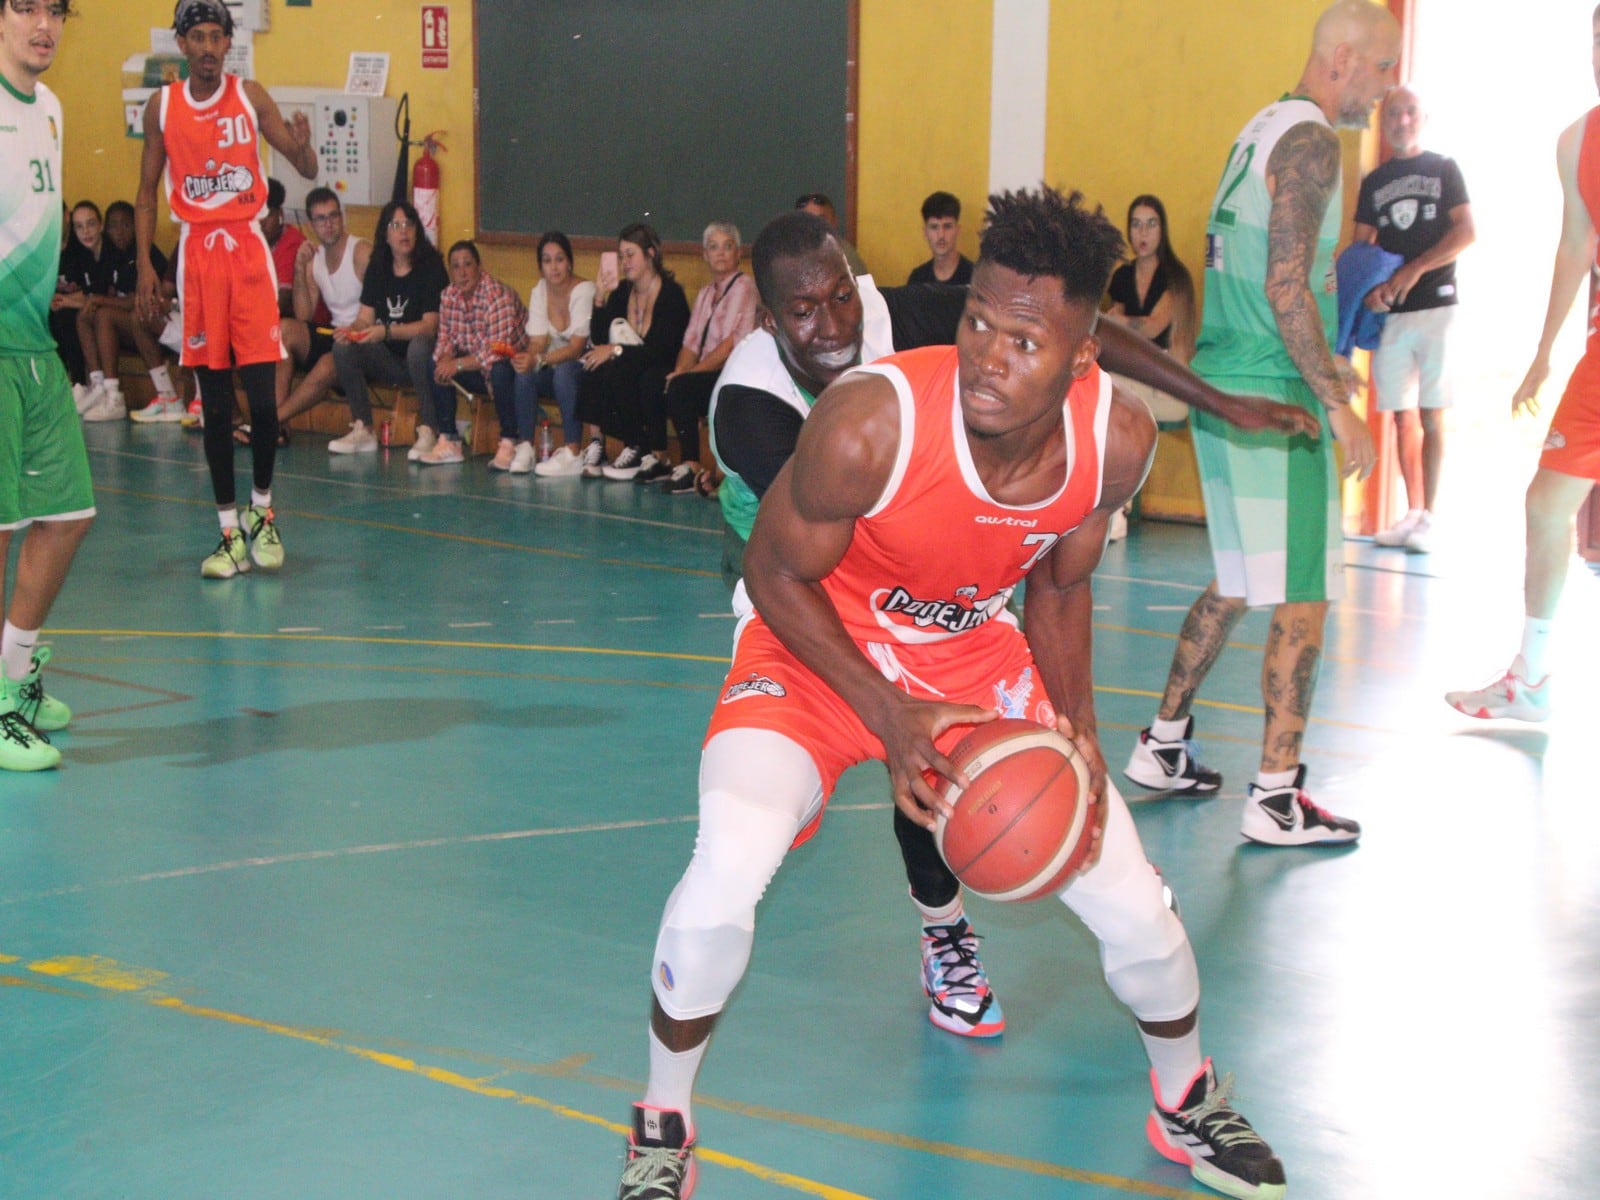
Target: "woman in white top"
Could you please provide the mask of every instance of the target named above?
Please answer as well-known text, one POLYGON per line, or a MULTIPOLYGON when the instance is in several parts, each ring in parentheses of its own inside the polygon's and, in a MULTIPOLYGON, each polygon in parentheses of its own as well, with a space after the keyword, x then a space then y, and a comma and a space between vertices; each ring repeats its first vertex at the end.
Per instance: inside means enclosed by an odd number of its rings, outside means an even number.
MULTIPOLYGON (((582 353, 586 350, 595 295, 595 284, 574 274, 572 245, 566 236, 557 230, 543 233, 537 246, 541 278, 529 297, 527 326, 528 348, 511 359, 516 374, 515 399, 518 429, 530 437, 537 428, 537 408, 540 397, 554 397, 561 415, 564 444, 550 458, 533 468, 541 475, 577 475, 581 467, 582 425, 576 414, 582 353)), ((529 439, 517 444, 510 470, 514 473, 525 473, 534 465, 535 451, 529 439)))

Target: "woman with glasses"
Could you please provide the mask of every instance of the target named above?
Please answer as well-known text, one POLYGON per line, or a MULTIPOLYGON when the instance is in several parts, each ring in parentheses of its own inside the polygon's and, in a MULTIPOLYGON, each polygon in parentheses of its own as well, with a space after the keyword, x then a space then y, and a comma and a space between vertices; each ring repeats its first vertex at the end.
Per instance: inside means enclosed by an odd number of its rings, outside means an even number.
POLYGON ((390 201, 379 214, 373 252, 364 279, 358 314, 350 329, 336 332, 333 356, 339 384, 348 401, 352 419, 350 433, 329 443, 330 453, 346 454, 376 451, 378 441, 372 430, 372 408, 367 386, 369 380, 391 385, 408 384, 416 392, 418 407, 416 441, 408 457, 414 459, 434 448, 438 426, 433 399, 433 352, 438 329, 440 299, 449 279, 440 253, 421 231, 421 220, 413 205, 404 201, 390 201))

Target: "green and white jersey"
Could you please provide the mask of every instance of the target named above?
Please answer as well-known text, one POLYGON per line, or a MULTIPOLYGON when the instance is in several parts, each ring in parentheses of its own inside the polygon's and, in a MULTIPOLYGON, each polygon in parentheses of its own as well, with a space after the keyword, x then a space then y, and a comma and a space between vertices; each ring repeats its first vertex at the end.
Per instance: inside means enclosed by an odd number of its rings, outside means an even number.
MULTIPOLYGON (((1204 377, 1239 376, 1292 379, 1300 376, 1282 341, 1265 289, 1268 254, 1268 222, 1272 203, 1267 186, 1266 167, 1276 143, 1292 127, 1309 122, 1330 127, 1321 109, 1309 100, 1287 96, 1256 114, 1232 147, 1208 220, 1203 318, 1192 368, 1204 377)), ((1342 217, 1341 187, 1335 187, 1321 225, 1309 280, 1331 346, 1337 333, 1337 291, 1333 259, 1342 217)))
POLYGON ((62 222, 60 185, 62 158, 62 111, 58 98, 41 83, 31 97, 18 92, 0 75, 0 189, 0 355, 53 353, 56 345, 49 331, 49 311, 57 280, 62 222))

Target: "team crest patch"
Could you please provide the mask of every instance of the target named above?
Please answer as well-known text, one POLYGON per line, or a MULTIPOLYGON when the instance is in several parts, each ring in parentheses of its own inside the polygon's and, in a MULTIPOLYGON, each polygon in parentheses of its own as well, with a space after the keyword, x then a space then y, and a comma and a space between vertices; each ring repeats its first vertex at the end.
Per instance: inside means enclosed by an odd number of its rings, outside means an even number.
POLYGON ((189 175, 184 178, 182 191, 185 197, 192 201, 202 202, 217 196, 237 195, 251 191, 255 184, 255 175, 248 167, 223 164, 211 175, 189 175))
POLYGON ((187 344, 188 348, 196 350, 203 349, 207 343, 206 335, 203 331, 190 336, 187 340, 187 344))
POLYGON ((1546 451, 1562 450, 1566 447, 1566 439, 1560 431, 1552 429, 1547 435, 1542 448, 1546 451))
POLYGON ((1391 218, 1395 226, 1400 230, 1408 230, 1414 223, 1418 215, 1419 203, 1416 198, 1406 198, 1396 202, 1391 209, 1391 218))
POLYGON ((755 695, 763 695, 776 698, 783 698, 787 693, 783 685, 768 677, 752 673, 749 677, 729 686, 720 702, 724 704, 755 695))
POLYGON ((670 992, 674 990, 675 986, 675 980, 669 964, 664 960, 660 962, 658 972, 660 980, 664 989, 670 992))
POLYGON ((1025 669, 1014 687, 1008 688, 1004 679, 996 682, 993 689, 996 710, 1002 718, 1026 719, 1029 702, 1034 688, 1033 668, 1029 667, 1025 669))

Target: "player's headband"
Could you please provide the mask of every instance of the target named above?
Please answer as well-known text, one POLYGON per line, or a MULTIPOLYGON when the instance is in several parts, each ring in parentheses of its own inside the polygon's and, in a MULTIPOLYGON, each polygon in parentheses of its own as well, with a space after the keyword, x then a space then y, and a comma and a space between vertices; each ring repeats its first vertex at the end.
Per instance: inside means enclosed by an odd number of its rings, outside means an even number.
POLYGON ((174 29, 178 36, 184 36, 197 25, 211 23, 221 25, 225 35, 231 37, 235 31, 231 14, 221 0, 178 0, 174 17, 174 29))

